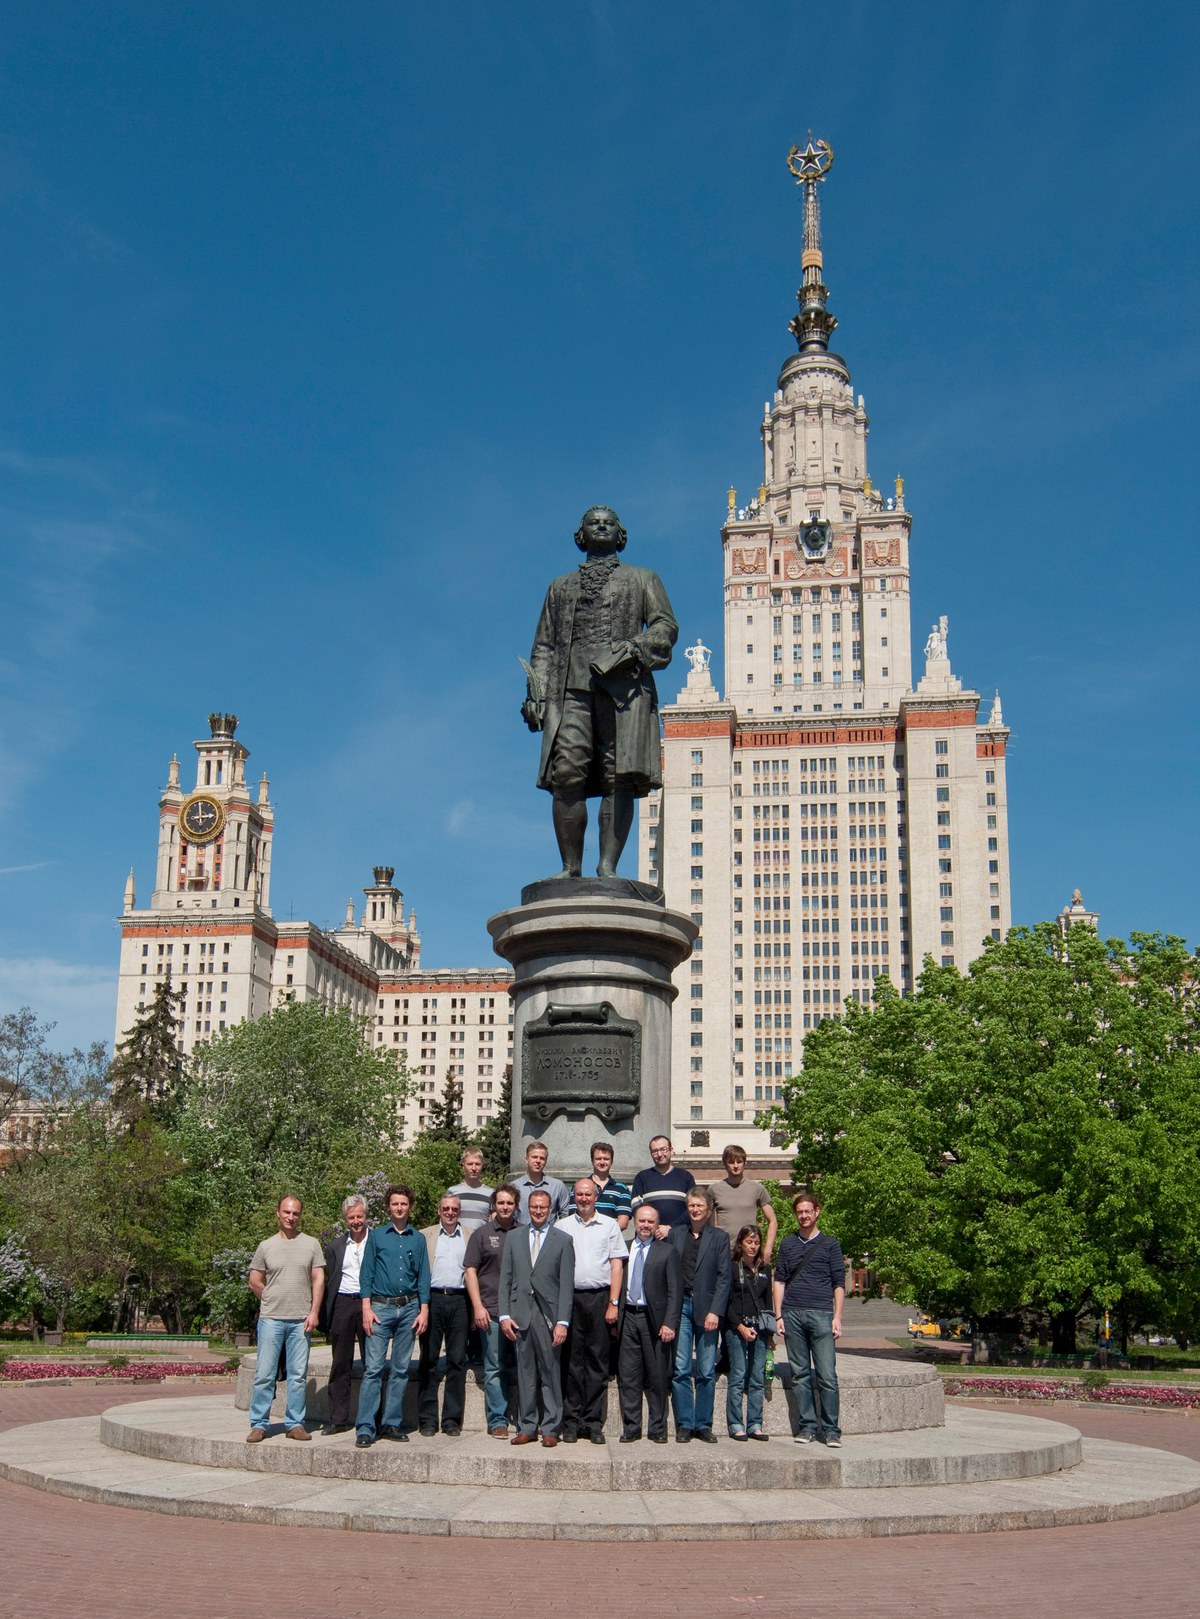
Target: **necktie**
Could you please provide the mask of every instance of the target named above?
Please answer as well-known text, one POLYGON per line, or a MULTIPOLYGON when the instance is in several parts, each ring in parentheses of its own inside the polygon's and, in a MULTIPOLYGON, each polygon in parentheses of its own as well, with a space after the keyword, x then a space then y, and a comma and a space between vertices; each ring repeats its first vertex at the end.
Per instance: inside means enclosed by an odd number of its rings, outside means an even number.
POLYGON ((536 1265, 539 1256, 541 1243, 543 1234, 542 1228, 534 1228, 533 1241, 531 1253, 531 1265, 536 1265))
POLYGON ((629 1291, 629 1301, 634 1304, 643 1303, 643 1292, 642 1285, 646 1251, 646 1245, 638 1244, 633 1263, 629 1291))

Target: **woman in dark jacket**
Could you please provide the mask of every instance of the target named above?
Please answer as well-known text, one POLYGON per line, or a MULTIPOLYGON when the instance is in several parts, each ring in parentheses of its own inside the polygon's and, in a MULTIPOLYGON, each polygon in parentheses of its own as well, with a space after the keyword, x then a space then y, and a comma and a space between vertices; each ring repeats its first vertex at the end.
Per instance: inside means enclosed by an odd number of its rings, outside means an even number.
POLYGON ((727 1424, 730 1437, 737 1441, 769 1439, 762 1426, 765 1380, 765 1362, 770 1335, 761 1331, 761 1322, 773 1313, 771 1267, 763 1262, 761 1235, 755 1226, 743 1226, 738 1234, 732 1254, 732 1282, 725 1320, 725 1338, 729 1368, 727 1400, 727 1424))

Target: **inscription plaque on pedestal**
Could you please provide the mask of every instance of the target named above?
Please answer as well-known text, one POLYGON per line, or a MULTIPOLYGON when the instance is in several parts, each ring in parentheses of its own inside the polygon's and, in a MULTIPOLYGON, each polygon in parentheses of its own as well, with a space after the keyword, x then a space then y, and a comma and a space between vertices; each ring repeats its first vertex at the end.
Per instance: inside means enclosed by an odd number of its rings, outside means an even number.
POLYGON ((579 1118, 592 1111, 605 1120, 632 1118, 638 1111, 641 1093, 641 1023, 620 1017, 608 1001, 587 1005, 549 1005, 541 1017, 524 1025, 521 1054, 522 1108, 525 1114, 544 1121, 561 1112, 579 1118))

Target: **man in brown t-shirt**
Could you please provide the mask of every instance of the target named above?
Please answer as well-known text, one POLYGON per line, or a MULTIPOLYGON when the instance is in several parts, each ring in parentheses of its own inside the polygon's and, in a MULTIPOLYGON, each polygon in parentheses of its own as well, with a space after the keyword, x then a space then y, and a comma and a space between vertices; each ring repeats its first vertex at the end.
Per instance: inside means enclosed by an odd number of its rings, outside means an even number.
POLYGON ((302 1204, 298 1197, 286 1195, 277 1205, 278 1234, 260 1242, 250 1262, 248 1285, 261 1304, 257 1333, 257 1361, 251 1403, 248 1443, 262 1442, 266 1435, 280 1354, 285 1352, 287 1373, 285 1428, 288 1438, 307 1441, 311 1438, 305 1426, 307 1369, 311 1333, 318 1323, 324 1286, 325 1254, 316 1239, 299 1232, 302 1204))
POLYGON ((714 1224, 727 1234, 732 1248, 741 1229, 747 1226, 758 1227, 759 1210, 764 1211, 766 1227, 762 1251, 764 1263, 769 1264, 777 1236, 778 1220, 769 1193, 762 1182, 745 1177, 746 1152, 736 1144, 724 1148, 722 1159, 726 1172, 726 1178, 710 1185, 715 1210, 714 1224))

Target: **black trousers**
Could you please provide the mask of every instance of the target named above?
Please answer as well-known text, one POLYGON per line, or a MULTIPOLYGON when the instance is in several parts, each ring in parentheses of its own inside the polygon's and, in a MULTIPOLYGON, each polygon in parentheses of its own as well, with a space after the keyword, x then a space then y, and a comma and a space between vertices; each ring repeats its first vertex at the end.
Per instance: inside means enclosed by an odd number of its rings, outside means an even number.
POLYGON ((418 1381, 418 1422, 421 1429, 438 1428, 438 1362, 444 1346, 446 1363, 444 1396, 442 1406, 442 1428, 462 1428, 465 1408, 466 1353, 469 1318, 468 1298, 465 1292, 445 1294, 433 1293, 430 1300, 428 1329, 421 1339, 418 1381))
POLYGON ((659 1339, 648 1314, 626 1308, 623 1317, 618 1356, 618 1387, 623 1428, 626 1433, 640 1432, 642 1427, 642 1399, 644 1393, 648 1409, 648 1431, 650 1435, 666 1435, 666 1407, 675 1354, 675 1343, 665 1344, 659 1339))
POLYGON ((329 1329, 332 1357, 328 1388, 330 1425, 345 1425, 350 1421, 349 1406, 352 1368, 356 1347, 361 1359, 365 1343, 361 1298, 356 1294, 338 1294, 334 1300, 329 1329))
POLYGON ((568 1342, 564 1352, 567 1362, 564 1380, 564 1428, 590 1433, 603 1431, 606 1417, 610 1346, 610 1332, 605 1317, 610 1295, 608 1287, 592 1291, 575 1290, 568 1342))

